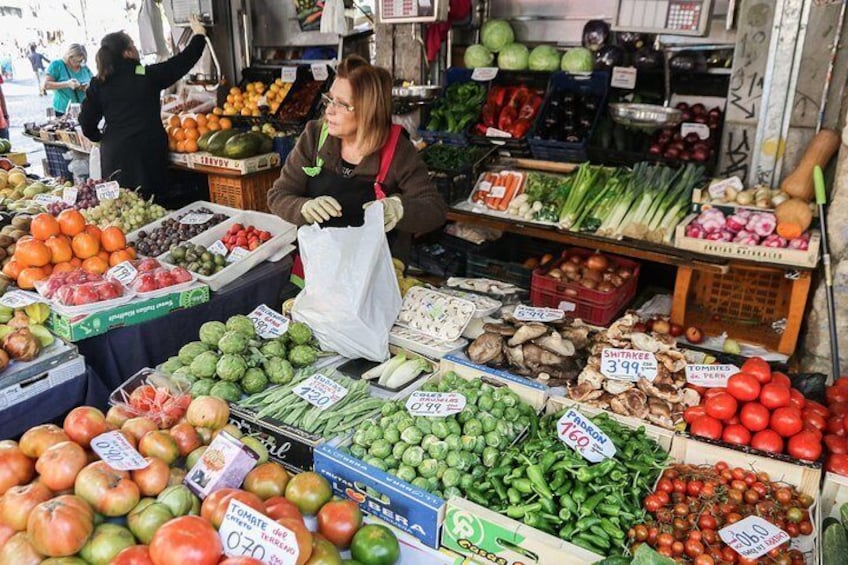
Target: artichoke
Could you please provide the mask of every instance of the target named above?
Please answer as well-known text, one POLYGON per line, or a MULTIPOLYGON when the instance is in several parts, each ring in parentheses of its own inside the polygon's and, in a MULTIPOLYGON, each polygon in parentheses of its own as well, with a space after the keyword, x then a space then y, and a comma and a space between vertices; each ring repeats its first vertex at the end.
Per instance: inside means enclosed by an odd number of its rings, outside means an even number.
POLYGON ((217 361, 216 370, 217 375, 221 380, 234 382, 240 380, 245 374, 248 368, 246 362, 241 356, 233 354, 225 354, 217 361))
POLYGON ((249 338, 243 333, 236 331, 227 331, 218 342, 218 349, 225 354, 239 354, 245 352, 249 345, 249 338))

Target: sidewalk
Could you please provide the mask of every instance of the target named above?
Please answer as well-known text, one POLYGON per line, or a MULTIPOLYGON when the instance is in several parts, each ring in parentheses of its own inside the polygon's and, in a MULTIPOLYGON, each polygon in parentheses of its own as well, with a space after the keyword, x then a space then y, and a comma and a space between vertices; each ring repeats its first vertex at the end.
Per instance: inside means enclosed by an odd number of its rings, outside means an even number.
POLYGON ((5 82, 2 87, 10 117, 10 140, 13 146, 13 151, 19 151, 27 153, 30 166, 28 170, 29 174, 44 175, 42 161, 45 157, 43 145, 23 135, 25 123, 32 122, 43 123, 46 119, 46 109, 52 104, 52 95, 39 96, 35 78, 30 71, 29 76, 23 75, 17 75, 13 80, 5 82))

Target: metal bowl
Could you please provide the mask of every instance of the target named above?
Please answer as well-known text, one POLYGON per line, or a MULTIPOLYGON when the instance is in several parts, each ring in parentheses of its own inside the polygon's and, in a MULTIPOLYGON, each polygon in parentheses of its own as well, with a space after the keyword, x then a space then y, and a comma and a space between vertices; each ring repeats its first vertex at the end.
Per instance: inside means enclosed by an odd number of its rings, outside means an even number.
POLYGON ((654 130, 678 125, 682 120, 682 110, 657 105, 630 103, 615 103, 609 105, 611 117, 615 122, 626 126, 649 130, 654 130))

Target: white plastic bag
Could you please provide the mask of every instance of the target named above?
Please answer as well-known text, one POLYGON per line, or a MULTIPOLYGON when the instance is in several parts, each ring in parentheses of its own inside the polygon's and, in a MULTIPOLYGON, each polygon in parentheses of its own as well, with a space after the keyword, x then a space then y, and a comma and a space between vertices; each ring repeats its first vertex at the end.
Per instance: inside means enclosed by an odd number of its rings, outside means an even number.
POLYGON ((311 326, 323 349, 334 351, 348 358, 364 358, 374 361, 382 361, 388 357, 388 334, 400 311, 401 297, 383 225, 383 207, 379 202, 368 207, 364 214, 365 220, 361 227, 337 228, 322 228, 317 225, 304 226, 298 230, 299 251, 303 262, 306 287, 296 298, 292 313, 293 319, 311 326))
POLYGON ((345 20, 345 10, 343 0, 327 0, 324 5, 320 23, 320 33, 340 34, 341 35, 347 33, 347 26, 345 20))
POLYGON ((99 144, 93 144, 89 154, 89 178, 96 179, 102 179, 101 168, 101 163, 100 148, 99 144))

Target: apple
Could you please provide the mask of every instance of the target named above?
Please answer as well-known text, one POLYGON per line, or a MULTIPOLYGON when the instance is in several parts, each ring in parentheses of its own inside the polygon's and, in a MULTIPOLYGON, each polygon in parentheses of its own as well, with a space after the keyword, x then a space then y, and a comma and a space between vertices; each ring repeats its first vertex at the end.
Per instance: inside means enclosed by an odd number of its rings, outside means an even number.
POLYGON ((663 319, 657 319, 653 325, 653 331, 659 334, 668 334, 670 330, 670 326, 669 322, 663 319))
POLYGON ((646 324, 642 322, 637 322, 634 326, 633 328, 634 332, 645 333, 647 330, 646 324))
POLYGON ((691 343, 696 344, 701 343, 704 339, 704 335, 703 331, 699 327, 691 326, 686 329, 685 334, 686 339, 691 343))
POLYGON ((671 323, 669 329, 669 334, 673 337, 678 337, 684 334, 684 328, 680 325, 675 323, 671 323))

